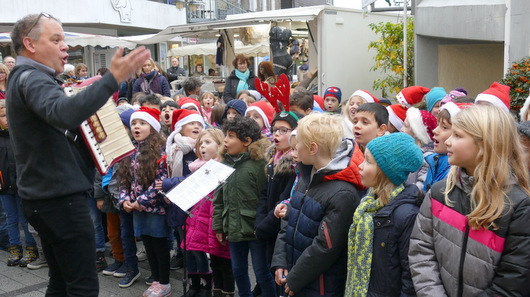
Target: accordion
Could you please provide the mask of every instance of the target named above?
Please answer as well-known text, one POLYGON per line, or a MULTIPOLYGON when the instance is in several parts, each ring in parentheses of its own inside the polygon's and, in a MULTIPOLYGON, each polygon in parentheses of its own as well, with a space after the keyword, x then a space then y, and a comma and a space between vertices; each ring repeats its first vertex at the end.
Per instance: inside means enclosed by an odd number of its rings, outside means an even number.
MULTIPOLYGON (((116 104, 111 96, 106 103, 93 115, 86 120, 80 125, 79 129, 90 151, 98 170, 102 175, 106 175, 111 167, 118 162, 134 153, 134 147, 127 131, 122 122, 116 109, 116 104)), ((71 85, 64 88, 64 92, 69 96, 74 95, 88 87, 94 82, 102 77, 96 76, 80 83, 71 85)))

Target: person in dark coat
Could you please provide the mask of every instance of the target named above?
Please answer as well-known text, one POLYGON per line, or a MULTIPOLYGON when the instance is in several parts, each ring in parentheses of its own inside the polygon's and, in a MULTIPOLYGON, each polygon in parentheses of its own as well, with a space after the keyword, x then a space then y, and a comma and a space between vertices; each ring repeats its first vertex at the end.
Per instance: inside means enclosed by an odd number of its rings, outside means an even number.
POLYGON ((157 93, 162 95, 166 97, 171 97, 170 87, 168 82, 166 78, 157 70, 153 59, 149 57, 149 59, 145 61, 142 67, 142 72, 139 77, 135 80, 133 88, 133 95, 139 92, 142 92, 147 95, 148 94, 157 93))
POLYGON ((409 240, 419 208, 417 200, 420 191, 415 184, 404 183, 410 173, 418 170, 423 163, 423 154, 412 137, 404 133, 395 133, 375 138, 367 144, 365 152, 365 160, 359 167, 363 185, 369 188, 369 192, 361 201, 353 216, 353 222, 348 233, 348 271, 345 292, 344 296, 415 296, 414 288, 408 263, 409 240))
POLYGON ((233 65, 236 69, 232 71, 228 78, 226 79, 224 92, 223 97, 224 102, 227 103, 232 100, 236 98, 237 94, 242 90, 256 90, 254 80, 255 82, 255 75, 251 73, 249 69, 250 61, 248 57, 243 54, 238 54, 233 62, 233 65))
POLYGON ((179 59, 176 57, 172 57, 171 60, 171 67, 167 69, 166 73, 167 73, 168 78, 168 82, 170 83, 175 80, 177 80, 179 76, 186 76, 186 74, 185 70, 181 67, 179 67, 179 59))

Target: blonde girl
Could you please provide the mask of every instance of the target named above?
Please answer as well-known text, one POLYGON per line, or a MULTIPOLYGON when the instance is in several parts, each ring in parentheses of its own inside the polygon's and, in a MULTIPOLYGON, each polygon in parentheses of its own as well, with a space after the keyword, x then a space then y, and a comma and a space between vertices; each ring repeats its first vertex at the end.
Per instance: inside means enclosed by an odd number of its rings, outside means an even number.
POLYGON ((201 96, 199 100, 201 108, 202 115, 206 118, 207 122, 211 124, 211 117, 212 109, 214 105, 218 104, 218 100, 216 96, 212 93, 210 92, 206 92, 201 95, 201 96))
POLYGON ((10 71, 9 70, 4 64, 0 64, 0 99, 5 99, 6 97, 5 95, 6 91, 7 83, 7 79, 9 75, 10 71))
POLYGON ((451 136, 446 140, 449 162, 453 166, 445 180, 434 184, 424 200, 411 237, 409 257, 413 281, 418 296, 524 296, 530 293, 529 280, 530 258, 530 230, 527 225, 530 220, 530 188, 528 182, 528 174, 525 166, 514 120, 507 112, 498 107, 482 105, 469 107, 458 114, 452 119, 451 136))
POLYGON ((359 167, 363 186, 370 187, 367 195, 362 199, 353 216, 353 222, 348 233, 348 253, 347 276, 345 296, 414 296, 415 292, 412 282, 408 265, 409 240, 418 210, 417 199, 420 194, 419 189, 414 185, 405 182, 409 174, 419 169, 423 161, 423 154, 411 136, 404 133, 394 133, 373 139, 367 144, 365 152, 365 160, 359 167))

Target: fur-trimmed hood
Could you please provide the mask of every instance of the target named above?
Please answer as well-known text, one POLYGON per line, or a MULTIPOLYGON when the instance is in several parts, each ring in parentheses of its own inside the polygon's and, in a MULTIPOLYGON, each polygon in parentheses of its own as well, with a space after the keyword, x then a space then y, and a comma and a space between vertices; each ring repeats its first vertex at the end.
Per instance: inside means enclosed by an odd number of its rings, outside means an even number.
MULTIPOLYGON (((267 149, 270 145, 270 141, 267 137, 262 135, 260 139, 250 144, 248 148, 248 152, 250 153, 250 158, 254 160, 259 160, 264 158, 264 155, 267 149)), ((224 145, 220 151, 220 154, 219 159, 221 160, 225 157, 227 153, 225 147, 224 149, 224 145)))
MULTIPOLYGON (((291 151, 287 152, 289 153, 283 155, 274 166, 274 174, 281 174, 294 173, 294 169, 293 166, 295 163, 295 161, 291 151)), ((274 155, 275 155, 277 151, 276 146, 273 144, 268 147, 268 148, 264 156, 265 159, 268 160, 268 164, 270 164, 274 162, 274 155)))

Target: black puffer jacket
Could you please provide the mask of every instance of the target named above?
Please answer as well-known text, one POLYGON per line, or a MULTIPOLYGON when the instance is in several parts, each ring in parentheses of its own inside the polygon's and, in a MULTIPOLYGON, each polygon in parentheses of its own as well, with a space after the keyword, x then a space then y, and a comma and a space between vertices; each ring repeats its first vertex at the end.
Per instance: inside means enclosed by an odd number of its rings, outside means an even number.
POLYGON ((473 186, 473 177, 469 177, 464 171, 460 170, 456 187, 448 194, 454 205, 450 206, 445 203, 444 194, 446 183, 445 179, 434 184, 422 203, 411 237, 409 256, 409 263, 417 296, 528 296, 530 292, 530 197, 514 183, 511 190, 507 193, 506 206, 502 216, 496 220, 497 230, 492 228, 475 230, 471 229, 466 216, 471 212, 470 194, 473 186))
POLYGON ((353 214, 360 201, 356 187, 361 187, 357 184, 358 166, 364 159, 355 156, 363 156, 359 148, 350 140, 344 140, 333 160, 325 167, 313 173, 312 166, 297 164, 301 174, 290 202, 287 223, 283 225, 277 239, 271 266, 273 269, 282 268, 289 270, 286 278, 289 288, 298 296, 343 296, 346 276, 348 230, 352 222, 353 214), (339 174, 345 170, 357 174, 339 174))
POLYGON ((260 197, 256 214, 255 231, 257 239, 266 241, 267 245, 267 259, 269 264, 271 261, 277 236, 280 229, 280 219, 274 216, 274 210, 278 202, 289 198, 290 194, 295 178, 295 172, 293 167, 294 159, 290 154, 280 158, 276 165, 272 161, 275 146, 274 143, 269 150, 267 158, 272 160, 266 165, 267 180, 260 197))
POLYGON ((0 130, 0 180, 1 184, 0 195, 14 195, 17 193, 16 180, 16 166, 13 151, 12 145, 10 139, 9 130, 0 130))
MULTIPOLYGON (((237 94, 237 88, 240 80, 239 79, 236 75, 234 69, 226 80, 224 92, 223 95, 223 99, 225 103, 227 103, 232 100, 236 98, 237 94)), ((256 76, 251 72, 248 79, 247 78, 247 83, 249 86, 248 90, 256 90, 255 85, 255 80, 256 76)))

